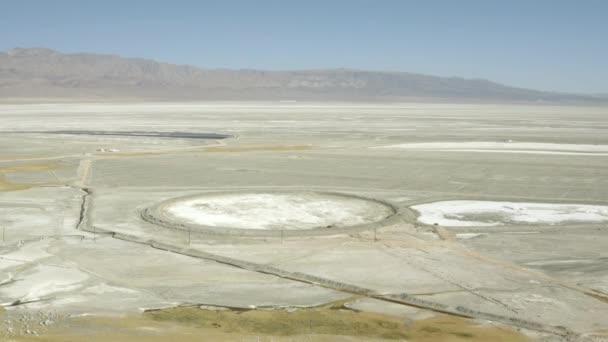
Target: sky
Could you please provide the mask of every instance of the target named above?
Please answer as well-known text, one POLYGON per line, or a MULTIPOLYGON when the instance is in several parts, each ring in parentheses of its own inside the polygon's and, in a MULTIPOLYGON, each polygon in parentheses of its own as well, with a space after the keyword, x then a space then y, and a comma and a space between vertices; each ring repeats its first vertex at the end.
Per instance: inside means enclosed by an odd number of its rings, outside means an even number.
POLYGON ((213 68, 286 70, 295 69, 345 68, 390 71, 403 71, 435 75, 485 79, 520 87, 575 93, 608 93, 608 1, 600 0, 418 0, 240 0, 195 1, 119 0, 0 0, 0 50, 22 47, 46 47, 65 52, 88 52, 116 54, 131 57, 143 57, 165 62, 213 68))

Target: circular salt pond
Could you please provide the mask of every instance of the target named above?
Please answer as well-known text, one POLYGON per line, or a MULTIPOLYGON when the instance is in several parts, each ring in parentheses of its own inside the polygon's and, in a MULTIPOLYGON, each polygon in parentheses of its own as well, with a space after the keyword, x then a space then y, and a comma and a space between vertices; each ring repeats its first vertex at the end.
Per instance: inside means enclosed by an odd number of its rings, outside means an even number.
POLYGON ((307 192, 254 192, 250 193, 224 193, 193 196, 171 200, 160 205, 147 212, 163 223, 183 224, 195 226, 255 230, 304 230, 326 228, 335 228, 357 226, 378 222, 392 216, 395 212, 391 206, 374 200, 347 195, 331 193, 307 192))

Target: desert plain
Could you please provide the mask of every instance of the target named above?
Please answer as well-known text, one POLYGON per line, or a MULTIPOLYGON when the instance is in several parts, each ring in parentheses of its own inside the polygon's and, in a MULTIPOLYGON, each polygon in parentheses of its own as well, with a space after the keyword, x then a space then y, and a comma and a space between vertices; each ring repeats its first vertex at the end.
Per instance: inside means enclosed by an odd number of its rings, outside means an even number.
POLYGON ((608 341, 608 107, 488 104, 235 102, 71 102, 39 104, 7 101, 0 104, 0 302, 1 306, 0 339, 10 341, 162 341, 166 340, 289 341, 534 341, 608 341))

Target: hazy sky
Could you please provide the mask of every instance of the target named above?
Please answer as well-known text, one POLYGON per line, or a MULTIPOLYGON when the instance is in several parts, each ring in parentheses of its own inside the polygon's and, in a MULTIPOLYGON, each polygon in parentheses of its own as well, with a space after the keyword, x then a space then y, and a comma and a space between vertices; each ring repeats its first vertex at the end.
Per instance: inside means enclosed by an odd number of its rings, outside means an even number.
POLYGON ((21 47, 43 46, 68 52, 99 52, 150 58, 168 62, 214 68, 299 69, 342 67, 364 69, 406 71, 438 75, 484 78, 512 85, 539 89, 576 92, 608 92, 608 1, 600 0, 503 0, 385 1, 331 0, 268 1, 260 0, 183 1, 89 0, 0 0, 0 50, 21 47))

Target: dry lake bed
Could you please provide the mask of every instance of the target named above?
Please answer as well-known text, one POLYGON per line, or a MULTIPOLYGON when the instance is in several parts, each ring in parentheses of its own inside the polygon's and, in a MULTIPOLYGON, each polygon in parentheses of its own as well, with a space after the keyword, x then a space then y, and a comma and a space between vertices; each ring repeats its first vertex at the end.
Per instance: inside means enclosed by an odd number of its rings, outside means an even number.
POLYGON ((608 108, 594 107, 460 104, 162 103, 118 103, 0 104, 0 341, 202 341, 608 341, 608 108))

